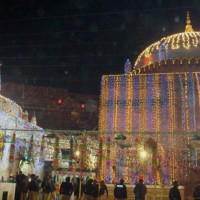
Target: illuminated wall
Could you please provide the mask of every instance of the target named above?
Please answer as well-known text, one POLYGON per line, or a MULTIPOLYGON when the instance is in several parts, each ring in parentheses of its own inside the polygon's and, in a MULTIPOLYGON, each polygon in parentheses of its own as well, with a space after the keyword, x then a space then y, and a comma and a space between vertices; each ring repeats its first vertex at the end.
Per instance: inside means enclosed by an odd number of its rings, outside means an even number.
POLYGON ((40 160, 42 155, 40 154, 41 150, 41 141, 44 134, 44 130, 36 125, 31 123, 29 123, 22 119, 11 115, 9 112, 0 112, 0 166, 1 170, 0 179, 3 175, 5 181, 12 173, 15 177, 17 171, 22 170, 24 174, 34 173, 42 177, 43 175, 44 162, 40 160), (30 152, 32 157, 34 161, 29 164, 26 162, 23 163, 23 166, 19 167, 19 153, 21 148, 26 149, 28 153, 30 139, 31 135, 33 135, 33 148, 30 152), (15 143, 13 140, 12 161, 11 163, 11 150, 13 133, 15 133, 16 138, 15 139, 15 143))
POLYGON ((197 123, 199 119, 199 103, 200 96, 199 89, 200 73, 167 73, 165 74, 122 75, 110 76, 103 76, 102 80, 100 105, 99 122, 99 131, 106 131, 139 132, 174 132, 179 131, 184 132, 195 131, 200 128, 197 123))

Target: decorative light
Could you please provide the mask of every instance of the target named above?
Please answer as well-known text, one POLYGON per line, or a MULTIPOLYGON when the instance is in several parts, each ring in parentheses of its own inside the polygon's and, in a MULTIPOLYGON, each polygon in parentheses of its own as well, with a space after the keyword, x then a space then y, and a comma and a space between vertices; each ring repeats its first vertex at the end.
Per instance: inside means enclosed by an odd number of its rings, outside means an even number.
POLYGON ((75 152, 75 155, 78 159, 80 155, 80 150, 78 148, 75 152))
MULTIPOLYGON (((164 178, 166 182, 170 179, 175 180, 180 173, 179 167, 181 165, 177 159, 180 155, 177 144, 181 143, 189 142, 190 138, 183 134, 183 140, 177 135, 179 128, 186 132, 197 130, 197 124, 195 120, 197 111, 192 110, 199 107, 200 103, 199 99, 200 95, 200 73, 174 73, 160 74, 155 74, 137 75, 129 74, 125 75, 107 76, 103 76, 100 103, 100 108, 99 129, 101 134, 106 130, 105 137, 101 138, 99 148, 99 177, 103 177, 107 174, 106 161, 111 162, 114 176, 112 175, 113 180, 123 175, 126 180, 128 171, 127 164, 123 159, 127 159, 127 153, 130 149, 131 154, 130 161, 132 168, 129 172, 131 176, 131 181, 134 182, 138 170, 137 166, 139 162, 134 157, 140 158, 140 151, 137 151, 137 156, 134 148, 140 149, 134 146, 135 136, 139 137, 141 142, 146 135, 146 132, 154 132, 153 137, 158 144, 164 144, 151 153, 152 164, 149 171, 148 179, 159 184, 164 178), (130 134, 130 138, 126 139, 127 142, 134 142, 130 148, 120 148, 117 140, 118 145, 112 145, 115 140, 116 133, 125 135, 130 134), (165 176, 161 173, 162 165, 166 161, 167 174, 165 176), (113 135, 110 136, 110 148, 107 144, 106 138, 112 129, 113 135), (180 99, 180 105, 177 106, 176 99, 180 99), (180 118, 177 117, 177 113, 180 113, 180 118), (123 170, 120 169, 123 165, 123 170), (160 154, 162 150, 164 153, 160 154), (145 135, 141 134, 142 131, 145 135)), ((192 155, 187 152, 184 173, 189 172, 188 168, 192 166, 188 160, 192 155)), ((146 173, 147 162, 143 162, 143 174, 146 173)), ((180 41, 183 37, 179 35, 180 41)))
POLYGON ((85 104, 83 103, 82 102, 80 106, 82 110, 83 109, 85 108, 85 104))
POLYGON ((11 163, 15 162, 14 161, 15 157, 14 158, 15 152, 15 147, 16 139, 16 135, 14 132, 11 140, 10 152, 9 161, 11 163))
POLYGON ((60 97, 58 100, 57 98, 57 102, 59 105, 63 103, 63 101, 60 97))
POLYGON ((21 107, 13 101, 1 95, 0 96, 0 111, 8 113, 12 116, 15 117, 17 116, 22 117, 22 115, 23 111, 21 107))
POLYGON ((143 159, 147 157, 147 152, 144 150, 143 149, 140 153, 140 157, 143 159))
MULTIPOLYGON (((134 65, 135 70, 136 69, 141 68, 148 64, 145 62, 146 56, 147 54, 151 55, 155 55, 161 44, 165 44, 166 47, 170 50, 176 50, 182 48, 186 49, 187 50, 191 48, 195 48, 199 46, 198 45, 200 38, 200 32, 181 32, 183 33, 174 34, 170 36, 162 38, 158 41, 152 44, 143 51, 142 52, 138 57, 134 65)), ((154 57, 153 63, 154 62, 158 61, 158 58, 157 61, 154 57)))
POLYGON ((59 150, 60 152, 59 145, 59 137, 57 137, 55 138, 54 149, 54 155, 53 164, 53 168, 56 169, 59 167, 59 150))

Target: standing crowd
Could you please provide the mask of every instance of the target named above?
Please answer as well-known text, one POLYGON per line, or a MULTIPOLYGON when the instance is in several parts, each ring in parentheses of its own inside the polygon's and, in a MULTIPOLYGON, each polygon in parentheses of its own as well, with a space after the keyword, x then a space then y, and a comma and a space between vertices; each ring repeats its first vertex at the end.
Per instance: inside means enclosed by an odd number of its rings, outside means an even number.
POLYGON ((16 177, 16 185, 15 200, 70 200, 70 199, 73 193, 73 199, 76 200, 80 199, 85 200, 97 200, 98 197, 102 200, 109 198, 108 197, 108 192, 107 187, 104 182, 105 181, 101 181, 99 185, 96 180, 90 179, 85 182, 81 181, 79 177, 75 178, 77 179, 72 181, 71 182, 70 177, 66 177, 65 181, 63 181, 60 185, 56 183, 53 177, 45 177, 43 181, 40 180, 34 173, 29 176, 24 175, 21 170, 18 175, 16 177))
MULTIPOLYGON (((80 180, 79 176, 74 180, 70 180, 70 177, 66 177, 65 181, 60 184, 56 184, 54 177, 46 177, 42 182, 36 175, 32 174, 29 176, 25 176, 21 171, 16 177, 16 185, 15 200, 70 200, 73 193, 73 200, 104 200, 108 199, 108 190, 106 185, 103 181, 97 182, 97 180, 90 179, 85 182, 80 180)), ((121 179, 120 182, 115 185, 114 190, 114 200, 123 200, 127 199, 127 189, 123 179, 121 179)), ((133 189, 134 197, 135 195, 135 200, 145 200, 145 196, 147 192, 147 188, 142 179, 140 179, 133 189)), ((169 191, 169 200, 181 200, 181 196, 178 187, 179 185, 177 181, 173 181, 173 187, 169 191)), ((193 196, 195 200, 200 200, 200 181, 194 189, 193 196)))

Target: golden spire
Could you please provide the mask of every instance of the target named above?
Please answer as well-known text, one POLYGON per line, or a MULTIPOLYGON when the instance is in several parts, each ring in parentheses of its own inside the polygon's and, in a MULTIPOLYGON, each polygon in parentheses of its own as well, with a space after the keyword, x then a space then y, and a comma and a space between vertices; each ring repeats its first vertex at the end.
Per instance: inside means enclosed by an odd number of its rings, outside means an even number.
POLYGON ((190 16, 188 10, 187 12, 187 16, 186 21, 185 32, 194 32, 194 31, 191 24, 190 16))

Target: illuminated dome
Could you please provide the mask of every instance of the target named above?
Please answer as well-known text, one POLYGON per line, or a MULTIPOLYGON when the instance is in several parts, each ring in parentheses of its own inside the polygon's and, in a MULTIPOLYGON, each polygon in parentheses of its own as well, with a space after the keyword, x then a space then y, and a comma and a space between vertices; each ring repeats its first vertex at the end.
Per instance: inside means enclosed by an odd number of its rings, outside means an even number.
POLYGON ((189 18, 189 13, 187 13, 187 19, 186 23, 185 32, 180 33, 165 37, 147 47, 138 57, 134 65, 134 69, 137 70, 145 67, 145 66, 153 64, 160 61, 165 60, 172 59, 170 60, 181 59, 185 59, 183 58, 189 59, 194 58, 198 59, 200 56, 200 32, 198 32, 194 31, 191 25, 190 16, 189 18))

